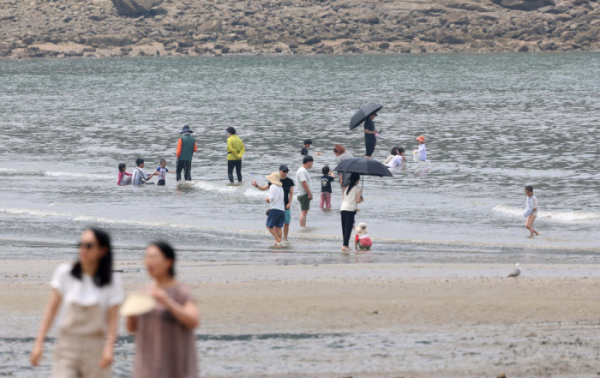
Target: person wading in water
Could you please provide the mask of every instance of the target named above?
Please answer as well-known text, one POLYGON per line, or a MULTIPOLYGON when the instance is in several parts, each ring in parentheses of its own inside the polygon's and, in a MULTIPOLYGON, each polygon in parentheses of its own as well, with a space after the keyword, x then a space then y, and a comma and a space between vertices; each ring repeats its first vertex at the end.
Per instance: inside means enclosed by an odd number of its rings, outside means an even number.
POLYGON ((227 148, 228 156, 227 154, 228 166, 228 177, 231 184, 234 184, 233 170, 236 169, 237 178, 239 183, 243 182, 242 181, 242 176, 241 172, 242 164, 242 159, 245 149, 243 142, 236 134, 236 130, 232 127, 228 127, 227 130, 228 139, 227 140, 227 148))
POLYGON ((184 169, 184 177, 185 181, 191 181, 191 163, 194 152, 197 152, 197 144, 195 139, 191 135, 193 132, 187 124, 182 129, 180 138, 178 143, 176 155, 177 155, 176 177, 177 181, 181 181, 181 173, 184 169))

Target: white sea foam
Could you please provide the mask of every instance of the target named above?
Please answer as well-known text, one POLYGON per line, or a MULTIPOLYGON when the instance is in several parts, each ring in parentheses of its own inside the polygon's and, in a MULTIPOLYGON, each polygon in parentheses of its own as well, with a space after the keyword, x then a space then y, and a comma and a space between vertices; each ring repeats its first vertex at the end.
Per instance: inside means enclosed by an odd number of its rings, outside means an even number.
POLYGON ((182 188, 183 187, 196 188, 208 191, 215 192, 232 193, 237 191, 242 188, 239 186, 228 186, 223 183, 218 183, 202 181, 193 181, 189 182, 179 183, 178 187, 182 188))
POLYGON ((49 217, 71 217, 73 214, 66 213, 54 212, 35 209, 13 208, 0 208, 0 212, 3 213, 13 215, 28 215, 40 218, 49 217))
POLYGON ((117 176, 99 174, 79 173, 66 172, 54 171, 38 170, 26 169, 22 169, 0 168, 0 174, 7 176, 31 176, 54 177, 65 177, 76 178, 99 179, 116 179, 117 176))
POLYGON ((268 197, 268 193, 267 191, 263 191, 256 189, 252 188, 248 188, 244 193, 244 195, 251 197, 259 197, 264 198, 268 197))
MULTIPOLYGON (((570 211, 562 212, 542 211, 540 210, 538 214, 538 219, 542 219, 547 220, 564 223, 581 223, 600 222, 600 213, 590 212, 580 212, 570 211)), ((523 209, 502 204, 494 207, 491 211, 502 214, 522 218, 524 211, 523 209)))

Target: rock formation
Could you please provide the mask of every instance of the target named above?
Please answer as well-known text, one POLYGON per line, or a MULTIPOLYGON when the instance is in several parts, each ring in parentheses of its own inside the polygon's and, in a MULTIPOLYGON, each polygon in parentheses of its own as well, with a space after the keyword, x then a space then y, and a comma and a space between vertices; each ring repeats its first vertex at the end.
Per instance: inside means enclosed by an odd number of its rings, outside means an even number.
POLYGON ((518 52, 587 50, 600 49, 600 7, 596 1, 580 0, 450 0, 227 0, 0 0, 0 58, 78 57, 102 57, 130 55, 200 55, 284 53, 293 54, 419 53, 442 52, 486 52, 505 51, 518 52))

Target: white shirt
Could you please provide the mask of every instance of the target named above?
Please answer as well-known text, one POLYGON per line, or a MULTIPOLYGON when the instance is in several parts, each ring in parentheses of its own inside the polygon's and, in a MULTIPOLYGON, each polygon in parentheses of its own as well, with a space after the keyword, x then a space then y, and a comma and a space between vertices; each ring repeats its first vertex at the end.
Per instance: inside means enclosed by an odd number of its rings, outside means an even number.
POLYGON ((426 148, 425 144, 420 144, 417 150, 417 159, 421 161, 426 161, 427 159, 426 148))
POLYGON ((537 211, 538 203, 536 196, 532 194, 532 196, 528 197, 527 196, 525 208, 524 215, 525 218, 532 214, 534 208, 536 208, 536 212, 537 211))
POLYGON ((297 187, 298 189, 296 193, 298 197, 299 196, 306 195, 307 193, 304 189, 302 182, 306 182, 309 189, 310 187, 311 189, 311 183, 310 176, 306 168, 302 167, 300 167, 297 172, 296 177, 297 187))
POLYGON ((57 290, 61 298, 61 302, 58 314, 57 321, 59 328, 61 327, 64 319, 66 308, 73 303, 87 307, 94 305, 99 305, 102 310, 105 317, 106 317, 106 309, 122 303, 124 295, 122 288, 120 276, 113 272, 110 284, 99 287, 94 283, 92 277, 82 272, 82 280, 77 279, 71 273, 74 264, 61 264, 55 270, 50 284, 53 289, 57 290))
POLYGON ((404 160, 403 156, 397 155, 386 165, 390 168, 403 165, 404 161, 404 160))
POLYGON ((145 183, 148 179, 148 176, 141 168, 137 167, 135 167, 132 179, 132 184, 135 185, 141 185, 145 183))
POLYGON ((356 197, 360 192, 361 191, 360 187, 356 186, 355 186, 349 191, 351 192, 347 193, 347 187, 344 188, 343 195, 343 199, 340 211, 356 211, 357 205, 357 201, 356 197))
POLYGON ((271 184, 269 190, 269 198, 270 208, 280 210, 285 212, 284 195, 284 191, 282 187, 274 184, 271 184))

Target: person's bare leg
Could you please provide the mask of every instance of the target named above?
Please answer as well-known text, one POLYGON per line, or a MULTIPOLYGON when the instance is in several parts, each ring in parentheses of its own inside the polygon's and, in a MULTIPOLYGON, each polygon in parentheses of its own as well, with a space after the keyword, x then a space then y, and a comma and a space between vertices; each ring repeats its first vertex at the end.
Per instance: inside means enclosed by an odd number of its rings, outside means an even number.
POLYGON ((528 216, 526 221, 526 225, 525 227, 530 231, 530 235, 529 238, 531 238, 535 236, 535 235, 532 228, 531 223, 531 216, 532 215, 528 216))
POLYGON ((533 225, 537 217, 532 215, 533 216, 529 216, 532 218, 531 221, 530 225, 531 229, 535 235, 541 235, 538 231, 533 228, 533 225))
POLYGON ((279 240, 276 232, 274 228, 273 229, 268 227, 267 225, 266 227, 275 239, 276 243, 277 243, 278 239, 279 240))
POLYGON ((283 233, 283 240, 287 242, 288 241, 289 227, 291 225, 287 224, 284 224, 283 233))
POLYGON ((302 210, 301 213, 299 220, 300 218, 300 226, 302 227, 306 227, 306 220, 307 214, 309 210, 302 210))
POLYGON ((277 228, 276 226, 275 231, 275 232, 278 238, 278 241, 281 242, 282 240, 282 228, 277 228))

